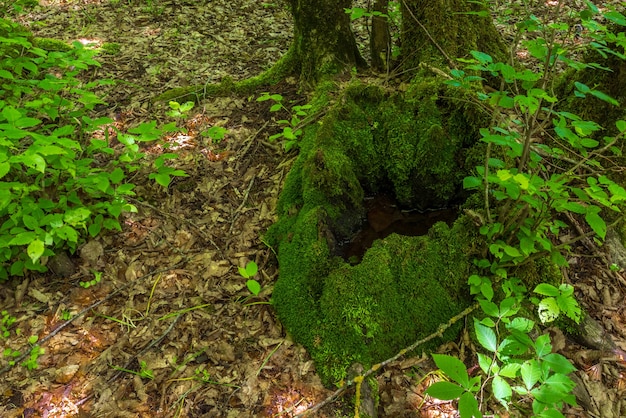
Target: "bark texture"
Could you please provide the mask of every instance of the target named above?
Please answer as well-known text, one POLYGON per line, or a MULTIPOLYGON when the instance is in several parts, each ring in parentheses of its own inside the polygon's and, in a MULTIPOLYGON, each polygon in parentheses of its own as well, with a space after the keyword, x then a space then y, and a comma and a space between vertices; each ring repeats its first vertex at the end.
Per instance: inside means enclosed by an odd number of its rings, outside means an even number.
POLYGON ((352 0, 290 0, 294 22, 294 52, 300 65, 301 81, 312 86, 326 74, 335 74, 355 66, 366 66, 365 62, 358 51, 354 35, 351 29, 349 15, 344 12, 344 8, 350 8, 352 0))
POLYGON ((415 68, 421 63, 425 63, 438 66, 455 67, 455 58, 466 57, 471 50, 476 50, 492 54, 496 60, 500 59, 506 61, 506 49, 492 22, 491 16, 480 5, 472 4, 464 0, 407 0, 402 2, 403 6, 402 10, 403 22, 402 35, 403 65, 405 70, 409 71, 415 68))

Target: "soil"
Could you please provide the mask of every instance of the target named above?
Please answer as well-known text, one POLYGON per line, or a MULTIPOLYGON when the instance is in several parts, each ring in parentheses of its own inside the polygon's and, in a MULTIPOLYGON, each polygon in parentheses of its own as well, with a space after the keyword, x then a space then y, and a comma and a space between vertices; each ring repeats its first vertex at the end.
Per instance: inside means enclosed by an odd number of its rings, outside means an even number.
MULTIPOLYGON (((85 244, 76 254, 63 255, 57 271, 0 284, 2 310, 17 318, 9 339, 0 339, 1 348, 27 352, 29 336, 36 335, 45 350, 33 371, 19 365, 7 370, 7 358, 0 359, 0 417, 233 417, 294 416, 326 398, 332 391, 322 386, 307 353, 286 336, 269 303, 278 268, 273 251, 262 243, 262 234, 274 221, 276 200, 295 153, 284 153, 280 145, 267 139, 280 130, 276 120, 287 116, 268 112, 271 103, 235 96, 208 100, 196 106, 182 131, 164 140, 179 144, 177 166, 190 176, 178 178, 166 189, 147 179, 149 170, 137 174, 137 213, 123 214, 123 232, 106 234, 85 244), (258 296, 252 295, 238 269, 254 260, 260 269, 255 278, 263 287, 258 296), (211 142, 197 133, 213 126, 224 126, 229 132, 221 142, 211 142), (103 273, 101 283, 84 289, 78 283, 93 279, 93 270, 103 273)), ((38 36, 114 45, 111 53, 100 55, 102 66, 89 72, 88 78, 113 78, 119 83, 102 91, 109 105, 99 113, 114 118, 121 132, 145 121, 168 122, 164 106, 150 100, 170 88, 218 81, 225 75, 239 81, 268 69, 287 49, 291 38, 291 18, 281 3, 246 0, 225 1, 105 0, 50 0, 19 19, 38 36)), ((591 241, 574 249, 567 278, 575 285, 580 303, 599 322, 621 349, 626 349, 626 282, 620 272, 611 272, 596 245, 591 241)), ((578 345, 556 329, 551 329, 555 349, 570 358, 580 371, 578 376, 589 394, 589 404, 567 410, 566 416, 620 416, 620 411, 601 412, 624 397, 626 367, 620 351, 591 349, 578 345)), ((452 404, 424 398, 423 391, 432 380, 433 365, 426 354, 395 361, 377 374, 380 396, 379 417, 453 417, 457 411, 452 404)), ((475 367, 475 348, 465 332, 457 343, 441 347, 439 352, 455 355, 475 367)), ((318 417, 354 416, 349 394, 315 412, 318 417)), ((287 79, 270 91, 285 96, 285 103, 301 104, 307 101, 297 93, 296 79, 287 79)), ((158 147, 146 149, 158 155, 158 147)), ((508 413, 494 405, 504 417, 508 413)))

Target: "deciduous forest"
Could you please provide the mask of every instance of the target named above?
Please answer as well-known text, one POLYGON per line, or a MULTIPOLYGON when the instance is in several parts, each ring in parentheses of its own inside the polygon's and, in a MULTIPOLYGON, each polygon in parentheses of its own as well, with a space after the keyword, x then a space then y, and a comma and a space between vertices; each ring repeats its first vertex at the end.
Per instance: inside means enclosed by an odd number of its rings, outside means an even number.
POLYGON ((0 0, 0 417, 621 417, 626 415, 626 233, 625 221, 626 48, 624 1, 438 0, 267 0, 0 0))

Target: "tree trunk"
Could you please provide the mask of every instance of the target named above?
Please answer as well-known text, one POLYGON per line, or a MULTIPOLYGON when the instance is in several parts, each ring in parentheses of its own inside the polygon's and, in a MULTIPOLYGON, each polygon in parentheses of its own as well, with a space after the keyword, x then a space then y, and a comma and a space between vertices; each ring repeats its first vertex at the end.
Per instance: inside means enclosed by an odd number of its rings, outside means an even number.
MULTIPOLYGON (((391 45, 388 22, 387 18, 380 16, 372 16, 372 28, 370 44, 371 57, 371 61, 372 68, 378 71, 386 71, 391 52, 391 45)), ((376 0, 373 7, 373 11, 387 15, 388 11, 388 0, 376 0)))
POLYGON ((495 60, 499 59, 506 62, 505 47, 493 23, 489 12, 481 6, 464 0, 407 0, 402 2, 402 42, 403 70, 410 72, 416 68, 422 63, 438 66, 455 67, 456 58, 466 57, 471 50, 476 50, 494 55, 495 60))
POLYGON ((300 72, 301 80, 304 84, 313 85, 325 74, 335 74, 355 66, 361 67, 366 65, 357 48, 356 42, 351 28, 349 15, 344 12, 344 8, 350 8, 352 0, 290 0, 294 22, 294 37, 293 52, 300 65, 300 72))

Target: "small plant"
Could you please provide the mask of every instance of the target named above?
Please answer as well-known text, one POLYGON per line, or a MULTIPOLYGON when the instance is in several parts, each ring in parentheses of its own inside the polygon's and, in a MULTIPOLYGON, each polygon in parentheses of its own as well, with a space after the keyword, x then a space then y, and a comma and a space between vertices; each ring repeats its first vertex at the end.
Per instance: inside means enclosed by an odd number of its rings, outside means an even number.
POLYGON ((167 115, 174 118, 184 118, 188 116, 189 111, 193 109, 195 103, 190 101, 181 104, 175 101, 170 101, 169 104, 170 110, 166 112, 167 115))
POLYGON ((279 138, 284 138, 285 140, 283 147, 285 151, 288 151, 298 144, 298 139, 302 134, 302 126, 306 117, 309 116, 309 111, 312 107, 310 104, 293 106, 290 111, 283 103, 283 96, 279 94, 270 94, 266 92, 257 98, 257 102, 261 102, 269 100, 275 101, 274 103, 270 108, 270 112, 277 112, 283 110, 291 114, 290 120, 285 119, 279 120, 276 122, 284 127, 282 131, 269 137, 269 140, 275 140, 279 138))
POLYGON ((140 361, 140 371, 135 371, 120 367, 112 365, 115 370, 121 371, 138 376, 145 379, 150 379, 150 380, 154 379, 154 374, 153 370, 149 369, 145 361, 140 361))
POLYGON ((14 322, 15 324, 16 318, 8 313, 8 311, 4 310, 1 313, 2 317, 0 320, 0 335, 5 338, 9 337, 10 333, 9 329, 14 322))
POLYGON ((37 360, 41 355, 45 354, 45 350, 40 346, 35 344, 38 340, 38 336, 32 335, 34 336, 29 337, 28 341, 32 346, 28 359, 21 364, 29 370, 35 370, 38 366, 37 360))
POLYGON ((258 271, 258 267, 256 263, 251 261, 246 264, 245 268, 239 267, 238 269, 241 276, 248 280, 246 281, 246 285, 248 289, 254 296, 258 296, 261 291, 261 286, 257 280, 252 278, 256 275, 258 271))
POLYGON ((22 354, 18 351, 10 348, 6 348, 3 352, 3 356, 9 358, 9 362, 8 362, 10 366, 14 366, 16 362, 13 360, 21 355, 22 354))
POLYGON ((204 137, 209 137, 213 143, 218 144, 223 140, 228 131, 226 128, 219 126, 213 126, 200 133, 204 137))
POLYGON ((94 271, 92 271, 95 277, 95 278, 89 281, 85 282, 81 281, 80 283, 79 281, 79 285, 84 288, 88 288, 93 286, 97 284, 101 281, 102 277, 102 272, 94 271))

